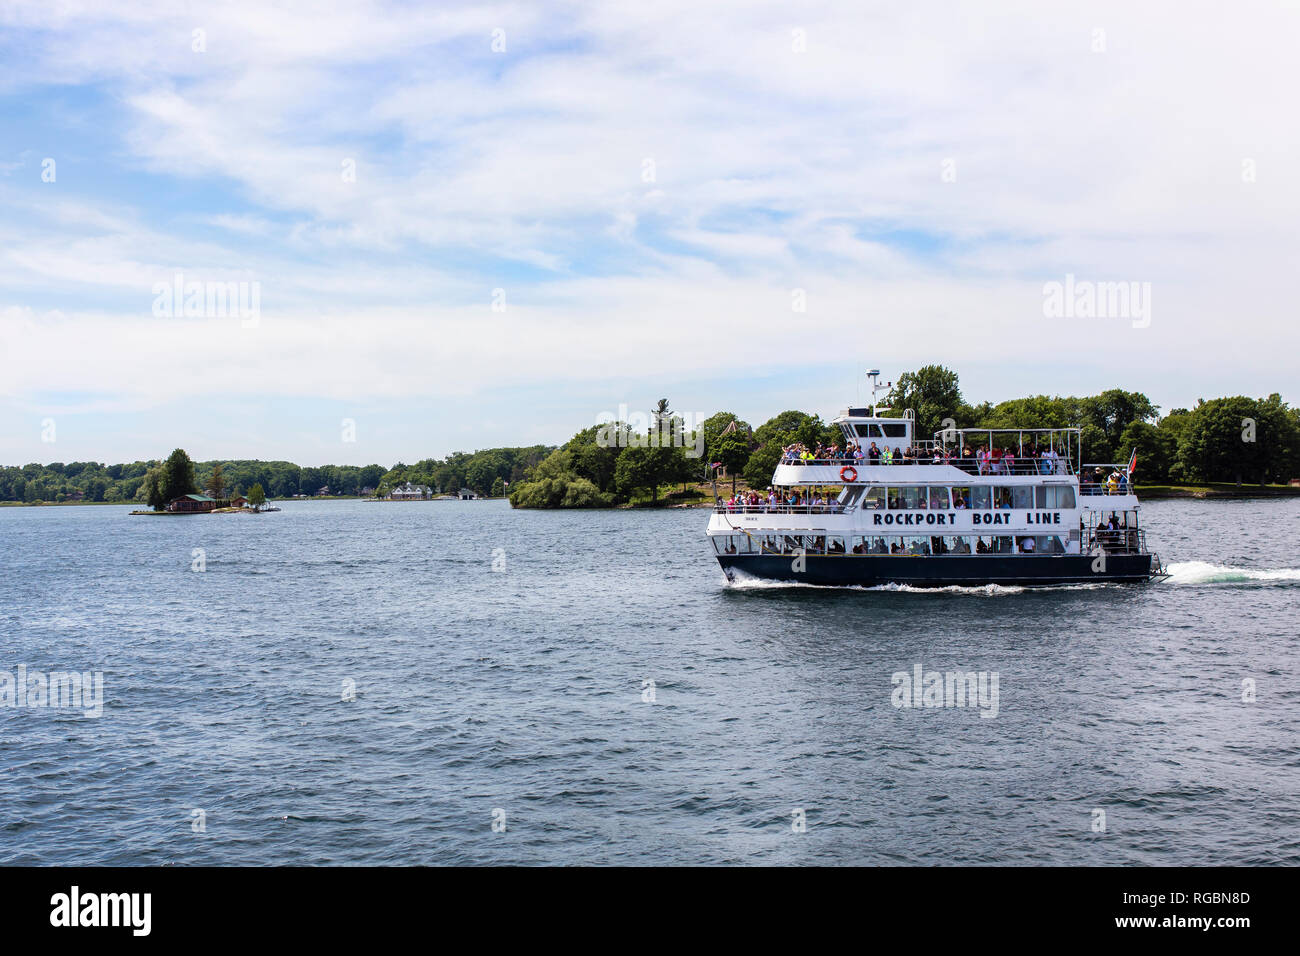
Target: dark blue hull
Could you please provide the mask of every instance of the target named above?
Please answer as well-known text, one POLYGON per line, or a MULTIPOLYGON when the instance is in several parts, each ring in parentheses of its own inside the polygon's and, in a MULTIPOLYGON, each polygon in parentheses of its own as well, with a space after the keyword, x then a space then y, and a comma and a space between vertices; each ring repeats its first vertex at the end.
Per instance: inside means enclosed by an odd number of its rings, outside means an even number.
POLYGON ((1085 583, 1144 583, 1153 577, 1151 554, 1106 554, 1103 568, 1093 555, 953 555, 931 556, 887 555, 809 555, 799 560, 793 555, 742 554, 717 556, 729 580, 739 573, 761 579, 824 585, 875 586, 893 584, 926 587, 1002 585, 1007 586, 1043 586, 1085 583))

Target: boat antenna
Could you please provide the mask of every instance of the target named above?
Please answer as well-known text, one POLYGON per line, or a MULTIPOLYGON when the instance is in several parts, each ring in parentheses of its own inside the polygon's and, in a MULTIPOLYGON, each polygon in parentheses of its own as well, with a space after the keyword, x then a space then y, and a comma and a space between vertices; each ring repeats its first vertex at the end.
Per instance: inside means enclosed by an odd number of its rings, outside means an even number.
POLYGON ((871 417, 876 418, 876 395, 881 391, 887 392, 891 390, 893 386, 891 382, 887 382, 883 385, 878 384, 878 379, 881 373, 879 369, 870 369, 867 374, 871 381, 872 400, 871 407, 871 417))

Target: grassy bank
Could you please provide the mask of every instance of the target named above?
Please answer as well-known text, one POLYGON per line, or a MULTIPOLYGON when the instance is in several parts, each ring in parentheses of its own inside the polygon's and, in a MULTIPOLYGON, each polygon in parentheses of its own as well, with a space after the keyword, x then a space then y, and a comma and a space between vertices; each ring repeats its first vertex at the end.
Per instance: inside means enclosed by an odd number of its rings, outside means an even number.
POLYGON ((1300 496, 1300 486, 1273 484, 1268 485, 1224 483, 1210 483, 1197 485, 1149 485, 1135 484, 1135 490, 1140 499, 1177 498, 1247 498, 1270 497, 1291 497, 1300 496))

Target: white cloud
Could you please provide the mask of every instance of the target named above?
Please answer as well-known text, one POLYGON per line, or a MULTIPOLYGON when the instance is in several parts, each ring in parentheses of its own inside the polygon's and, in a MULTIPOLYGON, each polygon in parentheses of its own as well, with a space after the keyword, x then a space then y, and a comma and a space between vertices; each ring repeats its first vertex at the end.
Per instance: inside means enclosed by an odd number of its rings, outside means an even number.
POLYGON ((36 203, 7 176, 0 203, 23 214, 0 225, 0 281, 7 347, 0 389, 12 398, 77 390, 137 404, 211 395, 383 396, 461 394, 504 385, 695 374, 724 382, 757 369, 857 358, 902 369, 933 361, 985 369, 995 398, 1103 373, 1180 403, 1217 391, 1282 389, 1299 339, 1289 298, 1299 200, 1300 128, 1290 121, 1298 14, 1273 4, 1096 4, 1070 11, 1028 2, 898 5, 663 2, 651 4, 469 4, 429 10, 378 3, 201 6, 66 4, 7 5, 0 23, 24 37, 26 53, 0 74, 0 90, 29 96, 59 85, 104 90, 125 109, 113 162, 124 176, 188 182, 231 200, 229 212, 183 208, 161 215, 144 200, 51 185, 36 203), (177 269, 201 278, 262 281, 264 320, 255 340, 236 328, 224 349, 178 352, 147 311, 151 284, 177 269), (1156 292, 1152 328, 1052 325, 1041 316, 1041 284, 1069 272, 1088 279, 1152 281, 1156 292), (101 306, 61 301, 71 289, 103 290, 101 306), (504 317, 487 309, 492 288, 505 287, 511 307, 504 317), (792 287, 808 289, 810 313, 790 312, 792 287), (194 27, 206 29, 207 53, 190 50, 194 27), (506 30, 507 52, 491 52, 491 30, 506 30), (1242 182, 1243 161, 1255 162, 1257 181, 1242 182), (356 182, 341 177, 345 159, 356 160, 356 182), (1105 52, 1093 52, 1095 29, 1105 30, 1105 52))

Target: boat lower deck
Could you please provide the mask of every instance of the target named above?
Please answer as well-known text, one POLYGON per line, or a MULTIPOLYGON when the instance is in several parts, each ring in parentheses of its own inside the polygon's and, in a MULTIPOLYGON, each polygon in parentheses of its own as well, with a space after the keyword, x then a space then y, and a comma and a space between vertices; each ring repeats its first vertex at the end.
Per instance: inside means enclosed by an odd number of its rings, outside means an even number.
POLYGON ((1004 585, 1028 587, 1086 583, 1145 583, 1154 577, 1152 554, 1106 554, 1103 562, 1097 555, 951 555, 935 556, 891 555, 823 555, 721 554, 717 560, 730 581, 740 575, 769 580, 840 586, 877 586, 891 584, 925 587, 1004 585))

